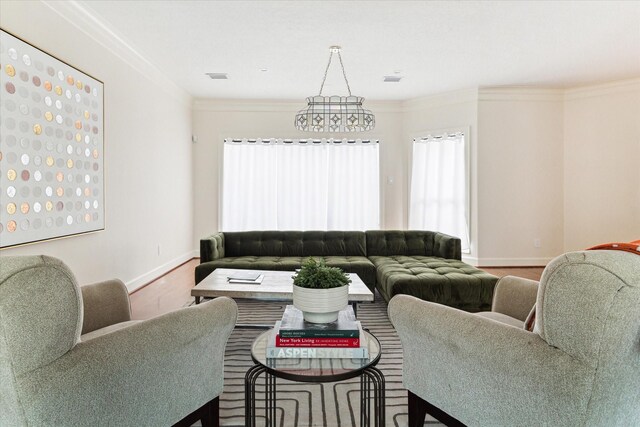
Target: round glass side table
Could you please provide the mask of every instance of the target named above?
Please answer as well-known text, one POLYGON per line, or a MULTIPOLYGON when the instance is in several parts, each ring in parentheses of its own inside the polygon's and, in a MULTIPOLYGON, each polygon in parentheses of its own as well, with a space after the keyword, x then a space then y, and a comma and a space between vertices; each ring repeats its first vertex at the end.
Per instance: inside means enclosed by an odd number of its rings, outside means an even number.
POLYGON ((360 377, 360 425, 381 427, 385 425, 385 381, 383 373, 375 367, 381 357, 381 347, 377 338, 368 331, 364 331, 369 355, 368 359, 322 358, 266 358, 266 348, 274 332, 272 328, 257 337, 252 344, 251 355, 255 365, 248 370, 245 376, 245 425, 252 427, 256 426, 256 383, 260 375, 265 374, 265 412, 266 426, 276 426, 276 377, 292 381, 301 382, 317 383, 334 382, 360 377), (373 399, 373 416, 371 412, 371 403, 373 399))

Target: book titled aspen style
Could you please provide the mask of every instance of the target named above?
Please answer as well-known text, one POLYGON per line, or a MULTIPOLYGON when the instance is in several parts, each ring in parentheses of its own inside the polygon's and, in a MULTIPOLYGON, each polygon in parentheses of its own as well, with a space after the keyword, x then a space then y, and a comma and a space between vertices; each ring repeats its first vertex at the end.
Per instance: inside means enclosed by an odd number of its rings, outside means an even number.
POLYGON ((266 358, 299 358, 303 359, 334 358, 359 359, 364 359, 368 358, 368 349, 363 347, 353 348, 319 347, 267 347, 266 358))

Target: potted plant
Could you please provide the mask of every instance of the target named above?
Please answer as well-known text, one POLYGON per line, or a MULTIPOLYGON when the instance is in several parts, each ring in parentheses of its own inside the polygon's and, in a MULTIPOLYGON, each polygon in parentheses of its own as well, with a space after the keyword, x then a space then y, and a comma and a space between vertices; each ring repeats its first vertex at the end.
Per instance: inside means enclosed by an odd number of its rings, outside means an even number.
POLYGON ((306 321, 314 323, 329 323, 337 320, 339 311, 347 307, 348 301, 348 285, 351 281, 348 275, 340 268, 327 266, 323 260, 317 260, 310 257, 304 261, 301 268, 293 277, 293 305, 302 312, 306 321))

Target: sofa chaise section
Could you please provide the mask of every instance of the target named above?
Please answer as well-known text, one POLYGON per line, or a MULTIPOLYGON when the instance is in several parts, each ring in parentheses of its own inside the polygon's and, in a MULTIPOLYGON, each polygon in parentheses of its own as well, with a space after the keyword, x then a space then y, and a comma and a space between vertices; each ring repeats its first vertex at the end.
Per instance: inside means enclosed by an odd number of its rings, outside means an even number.
POLYGON ((367 231, 367 255, 376 267, 377 289, 387 302, 396 294, 408 294, 424 300, 434 302, 472 312, 490 309, 497 277, 482 271, 461 261, 460 239, 442 233, 427 231, 367 231))
POLYGON ((195 277, 197 284, 217 268, 292 271, 300 267, 304 259, 311 256, 324 260, 327 265, 340 268, 347 272, 357 274, 366 285, 373 291, 376 282, 376 271, 374 265, 366 258, 366 248, 365 233, 360 231, 251 231, 247 232, 219 232, 200 241, 201 264, 196 267, 195 277))

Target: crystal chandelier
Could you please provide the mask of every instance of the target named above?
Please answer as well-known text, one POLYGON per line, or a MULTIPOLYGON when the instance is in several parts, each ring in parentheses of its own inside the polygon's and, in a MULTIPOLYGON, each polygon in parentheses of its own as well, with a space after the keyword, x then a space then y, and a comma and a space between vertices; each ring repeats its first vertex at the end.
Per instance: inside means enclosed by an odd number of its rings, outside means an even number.
POLYGON ((365 98, 352 95, 343 64, 340 52, 341 46, 331 46, 329 61, 326 68, 320 90, 319 95, 306 98, 308 104, 307 108, 299 111, 295 118, 295 126, 298 130, 316 132, 355 132, 372 130, 375 126, 375 117, 371 111, 363 109, 362 104, 365 98), (347 88, 349 96, 322 96, 322 92, 330 65, 334 54, 337 54, 347 88))

